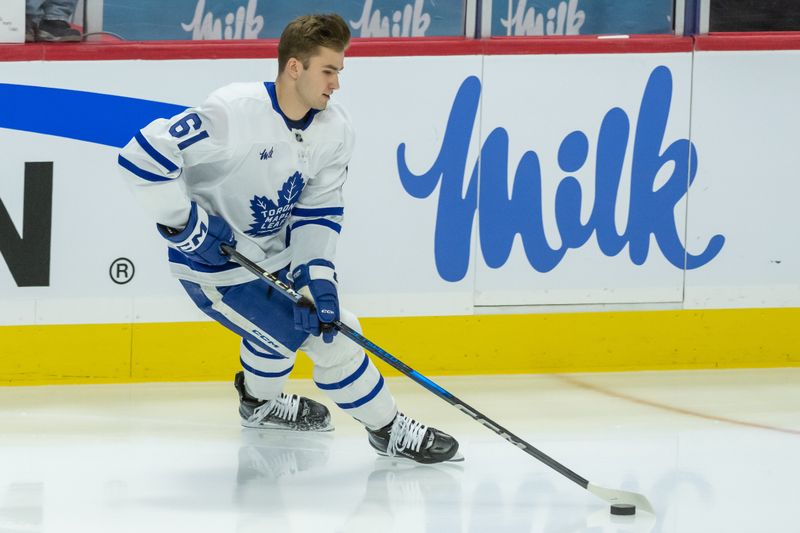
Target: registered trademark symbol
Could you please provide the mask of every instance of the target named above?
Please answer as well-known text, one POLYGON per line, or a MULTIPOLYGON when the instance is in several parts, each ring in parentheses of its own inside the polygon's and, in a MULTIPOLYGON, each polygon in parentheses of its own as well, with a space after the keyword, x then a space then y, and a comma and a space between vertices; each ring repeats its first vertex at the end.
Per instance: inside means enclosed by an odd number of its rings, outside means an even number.
POLYGON ((125 284, 129 282, 133 279, 135 270, 133 263, 129 259, 122 257, 114 260, 110 266, 109 270, 109 274, 113 282, 117 284, 125 284))

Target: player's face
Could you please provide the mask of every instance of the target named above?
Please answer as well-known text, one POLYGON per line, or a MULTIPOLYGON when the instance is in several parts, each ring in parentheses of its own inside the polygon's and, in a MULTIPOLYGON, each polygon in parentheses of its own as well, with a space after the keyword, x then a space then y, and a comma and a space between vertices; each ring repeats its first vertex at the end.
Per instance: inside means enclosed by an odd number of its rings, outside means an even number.
POLYGON ((300 99, 308 107, 319 110, 325 109, 334 91, 339 90, 339 74, 343 68, 344 52, 338 52, 328 48, 320 47, 318 53, 310 58, 308 68, 304 68, 300 64, 300 74, 297 80, 297 88, 300 99))

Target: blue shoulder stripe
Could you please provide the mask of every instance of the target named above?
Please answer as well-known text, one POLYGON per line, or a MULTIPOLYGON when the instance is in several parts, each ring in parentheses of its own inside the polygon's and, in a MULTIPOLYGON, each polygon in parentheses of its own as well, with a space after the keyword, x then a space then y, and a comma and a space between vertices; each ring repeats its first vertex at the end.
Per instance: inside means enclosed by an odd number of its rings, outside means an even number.
POLYGON ((127 170, 141 178, 151 182, 159 182, 170 181, 171 178, 159 175, 145 170, 138 167, 121 155, 118 155, 118 164, 127 170))
POLYGON ((302 217, 336 216, 342 216, 344 211, 343 207, 314 208, 299 208, 295 207, 292 211, 292 215, 302 217))
POLYGON ((318 218, 317 219, 301 220, 294 223, 291 227, 292 230, 295 230, 300 227, 306 225, 318 225, 325 226, 339 233, 341 232, 341 225, 332 221, 326 219, 318 218))
POLYGON ((167 158, 156 150, 146 139, 140 132, 135 135, 135 139, 144 150, 149 155, 169 172, 174 172, 179 168, 167 158))

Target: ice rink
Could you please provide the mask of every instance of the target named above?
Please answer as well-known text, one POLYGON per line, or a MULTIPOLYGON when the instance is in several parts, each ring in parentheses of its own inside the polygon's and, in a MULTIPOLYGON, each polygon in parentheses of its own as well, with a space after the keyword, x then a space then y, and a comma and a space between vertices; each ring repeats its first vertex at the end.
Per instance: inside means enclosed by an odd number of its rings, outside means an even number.
MULTIPOLYGON (((458 437, 465 462, 435 466, 399 465, 375 455, 362 428, 339 410, 332 409, 337 431, 327 434, 269 433, 240 429, 233 382, 19 387, 0 387, 0 532, 215 532, 473 532, 601 532, 740 533, 800 531, 800 369, 684 371, 434 378, 437 383, 594 484, 646 494, 657 511, 655 516, 640 512, 634 517, 611 517, 607 504, 404 377, 388 379, 403 412, 458 437)), ((330 403, 308 380, 291 380, 287 389, 330 403)))

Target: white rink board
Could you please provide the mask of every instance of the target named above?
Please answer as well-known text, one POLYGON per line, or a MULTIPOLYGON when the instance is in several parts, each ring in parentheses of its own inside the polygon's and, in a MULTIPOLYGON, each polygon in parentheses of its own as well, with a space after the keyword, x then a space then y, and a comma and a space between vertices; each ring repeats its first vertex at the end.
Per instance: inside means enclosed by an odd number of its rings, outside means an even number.
POLYGON ((694 229, 711 226, 725 229, 726 243, 719 258, 702 269, 687 272, 686 305, 693 308, 724 307, 797 307, 800 303, 800 157, 798 130, 800 115, 797 98, 800 93, 800 51, 775 51, 771 52, 697 52, 695 60, 695 81, 692 134, 706 154, 701 163, 704 185, 692 189, 689 239, 692 243, 699 238, 694 229))
MULTIPOLYGON (((798 112, 794 104, 800 73, 785 66, 799 62, 797 52, 765 52, 745 54, 697 53, 692 86, 690 53, 656 54, 347 58, 338 100, 347 107, 355 124, 357 144, 346 189, 346 220, 337 255, 345 305, 361 316, 455 315, 479 313, 487 306, 630 304, 665 303, 692 308, 799 306, 796 197, 798 157, 792 138, 798 112), (405 160, 411 173, 421 174, 431 168, 439 155, 456 95, 466 79, 481 83, 480 101, 473 129, 462 136, 464 153, 449 159, 452 168, 462 168, 463 195, 487 136, 501 126, 508 133, 508 184, 524 152, 535 150, 542 168, 542 223, 550 247, 560 245, 555 213, 556 189, 567 173, 557 166, 559 144, 571 131, 584 131, 589 147, 586 163, 574 173, 582 189, 581 221, 586 224, 592 211, 596 151, 600 124, 610 109, 622 109, 631 124, 615 214, 617 230, 624 233, 636 128, 645 85, 655 68, 663 66, 672 74, 672 94, 662 147, 689 136, 689 104, 694 93, 691 133, 700 163, 694 183, 675 205, 672 221, 681 243, 693 254, 701 253, 716 234, 726 238, 720 253, 703 266, 686 272, 669 263, 651 235, 646 262, 633 264, 627 246, 615 255, 601 253, 595 235, 572 250, 549 272, 536 271, 525 256, 521 235, 517 235, 508 260, 499 269, 488 265, 478 235, 480 212, 470 227, 455 228, 467 237, 457 244, 470 252, 456 280, 444 280, 436 254, 435 224, 440 220, 445 236, 453 231, 439 207, 440 182, 426 198, 413 198, 403 185, 398 168, 398 146, 405 143, 405 160)), ((168 272, 163 243, 117 176, 117 148, 31 132, 0 129, 4 157, 0 159, 0 197, 18 231, 22 228, 24 162, 53 161, 53 228, 49 287, 17 287, 5 263, 0 264, 0 325, 184 321, 204 320, 168 272), (133 281, 122 286, 112 282, 108 273, 111 262, 120 257, 131 259, 137 269, 133 281)), ((199 104, 210 91, 230 81, 274 80, 275 60, 3 62, 0 83, 55 87, 189 105, 199 104)), ((656 188, 669 180, 672 169, 667 164, 654 181, 656 188)), ((449 258, 447 247, 440 249, 440 260, 449 258)))
MULTIPOLYGON (((507 261, 498 268, 478 259, 476 286, 476 304, 483 305, 598 304, 644 302, 681 302, 683 288, 683 271, 667 262, 652 236, 648 239, 642 221, 629 222, 629 205, 641 209, 641 194, 631 200, 631 188, 634 180, 649 188, 648 178, 658 189, 676 169, 668 163, 655 174, 639 169, 632 171, 632 159, 650 155, 636 138, 643 97, 650 76, 666 73, 671 79, 671 100, 667 108, 668 116, 659 153, 675 141, 689 138, 689 109, 691 85, 691 53, 671 54, 617 54, 598 56, 563 55, 493 56, 486 57, 484 73, 486 89, 483 96, 484 138, 497 128, 504 128, 508 137, 508 187, 522 179, 532 179, 534 167, 522 165, 521 159, 532 151, 538 155, 541 185, 533 189, 540 191, 541 199, 521 199, 543 230, 546 243, 537 245, 517 235, 507 261), (544 258, 565 246, 559 227, 575 217, 556 215, 557 191, 567 175, 578 180, 582 194, 580 223, 586 225, 598 209, 593 208, 599 171, 596 164, 600 150, 609 158, 607 145, 599 146, 602 122, 612 111, 625 117, 630 129, 628 136, 616 133, 622 139, 620 153, 621 170, 612 174, 618 182, 612 231, 622 235, 629 231, 642 231, 650 249, 643 264, 633 264, 626 245, 615 254, 602 252, 597 241, 597 227, 583 245, 552 254, 555 267, 545 263, 544 258), (559 166, 559 149, 564 139, 574 131, 580 131, 589 143, 586 161, 577 171, 567 172, 559 166), (534 209, 542 210, 538 217, 534 209)), ((680 235, 685 234, 685 188, 669 219, 680 235)), ((496 187, 492 182, 505 177, 498 171, 499 176, 481 176, 481 188, 496 187)), ((481 203, 481 214, 487 213, 489 207, 481 203)), ((528 240, 532 241, 538 232, 530 232, 528 240)), ((520 227, 508 222, 498 226, 520 227)), ((609 139, 607 131, 602 134, 604 142, 609 139)), ((494 216, 502 217, 499 208, 494 216)), ((596 223, 606 228, 611 225, 596 223)))

